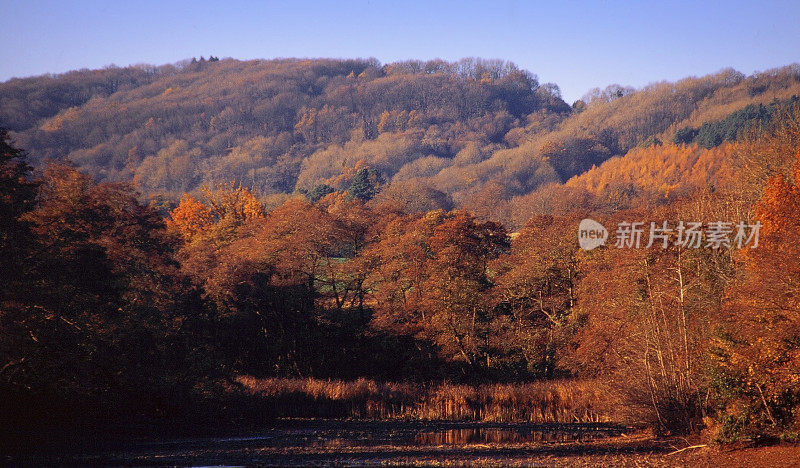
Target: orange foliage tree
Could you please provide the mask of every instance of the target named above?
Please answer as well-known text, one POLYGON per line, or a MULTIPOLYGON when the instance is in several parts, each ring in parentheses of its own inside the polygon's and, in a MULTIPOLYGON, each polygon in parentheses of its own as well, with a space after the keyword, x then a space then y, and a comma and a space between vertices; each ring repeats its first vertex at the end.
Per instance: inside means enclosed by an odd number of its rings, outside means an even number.
POLYGON ((170 227, 176 229, 182 235, 184 239, 190 239, 208 227, 212 224, 212 217, 210 209, 207 206, 188 194, 184 194, 181 199, 177 207, 171 212, 171 216, 167 222, 170 227))
POLYGON ((726 326, 717 343, 716 361, 725 378, 721 383, 723 395, 729 397, 721 409, 724 437, 733 437, 741 433, 766 432, 775 435, 798 430, 800 426, 797 403, 800 392, 800 290, 800 261, 800 213, 796 210, 800 203, 800 151, 797 152, 790 180, 780 174, 769 179, 756 206, 755 215, 762 225, 758 247, 747 250, 743 256, 745 265, 742 281, 733 294, 723 316, 726 326))
POLYGON ((530 220, 514 240, 510 252, 501 256, 494 264, 496 285, 495 292, 499 311, 504 311, 495 318, 495 335, 496 346, 508 355, 520 355, 530 371, 548 377, 553 377, 557 360, 556 351, 562 349, 576 299, 577 273, 577 245, 574 234, 577 224, 570 219, 547 216, 536 216, 530 220))
POLYGON ((434 211, 417 218, 401 217, 389 223, 381 234, 378 242, 369 248, 365 254, 375 258, 375 269, 369 277, 369 284, 374 293, 376 308, 373 323, 377 328, 410 335, 436 344, 445 358, 465 362, 469 366, 491 365, 490 350, 488 346, 491 314, 489 263, 509 247, 506 231, 499 224, 492 222, 481 222, 465 212, 452 212, 434 211))

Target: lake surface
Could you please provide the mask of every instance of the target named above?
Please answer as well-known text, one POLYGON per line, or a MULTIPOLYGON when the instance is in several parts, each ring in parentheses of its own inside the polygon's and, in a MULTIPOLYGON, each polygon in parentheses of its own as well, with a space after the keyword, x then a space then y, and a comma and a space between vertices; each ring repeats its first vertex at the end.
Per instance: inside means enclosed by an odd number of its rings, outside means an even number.
POLYGON ((362 465, 439 463, 444 460, 482 463, 529 455, 546 454, 583 447, 586 443, 620 435, 624 429, 619 426, 604 424, 513 424, 462 422, 376 421, 322 420, 281 420, 268 427, 245 434, 210 437, 180 438, 170 440, 102 441, 66 452, 30 457, 17 461, 32 464, 90 464, 216 466, 259 465, 362 465))

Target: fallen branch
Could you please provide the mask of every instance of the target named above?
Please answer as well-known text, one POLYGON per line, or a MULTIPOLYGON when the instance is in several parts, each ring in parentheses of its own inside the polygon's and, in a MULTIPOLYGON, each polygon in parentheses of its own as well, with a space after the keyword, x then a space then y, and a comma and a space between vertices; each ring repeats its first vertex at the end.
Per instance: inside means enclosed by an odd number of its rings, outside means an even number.
POLYGON ((687 450, 699 448, 707 447, 707 444, 699 444, 701 445, 696 445, 683 448, 672 452, 667 454, 667 456, 673 455, 684 451, 687 450))

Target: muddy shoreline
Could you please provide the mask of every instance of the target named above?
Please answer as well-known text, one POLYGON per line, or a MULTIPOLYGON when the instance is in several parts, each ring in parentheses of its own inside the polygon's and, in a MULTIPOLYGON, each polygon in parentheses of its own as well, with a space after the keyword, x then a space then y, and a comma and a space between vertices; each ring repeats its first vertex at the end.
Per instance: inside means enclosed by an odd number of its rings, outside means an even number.
POLYGON ((376 466, 380 465, 455 466, 679 466, 799 466, 800 448, 787 445, 769 447, 725 446, 708 446, 679 451, 699 442, 682 438, 656 438, 652 434, 613 424, 595 423, 538 424, 436 421, 375 421, 332 419, 282 419, 258 429, 227 430, 216 435, 169 437, 163 434, 135 434, 123 435, 123 431, 69 445, 45 444, 37 451, 0 458, 0 462, 18 466, 69 465, 166 466, 376 466))

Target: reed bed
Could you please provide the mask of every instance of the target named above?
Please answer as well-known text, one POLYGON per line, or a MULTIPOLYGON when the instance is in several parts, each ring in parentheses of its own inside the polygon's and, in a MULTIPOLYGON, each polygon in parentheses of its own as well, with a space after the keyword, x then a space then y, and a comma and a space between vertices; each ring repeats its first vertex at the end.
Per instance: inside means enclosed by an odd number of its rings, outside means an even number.
POLYGON ((445 383, 428 386, 410 383, 378 382, 361 378, 354 381, 278 378, 259 379, 249 376, 240 376, 235 380, 249 394, 266 400, 273 406, 276 417, 340 417, 366 419, 444 420, 500 422, 562 423, 569 422, 606 422, 611 420, 613 405, 608 394, 598 382, 589 380, 560 380, 513 384, 495 384, 474 386, 445 383))

